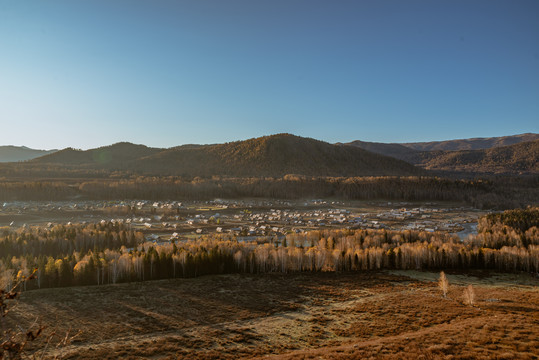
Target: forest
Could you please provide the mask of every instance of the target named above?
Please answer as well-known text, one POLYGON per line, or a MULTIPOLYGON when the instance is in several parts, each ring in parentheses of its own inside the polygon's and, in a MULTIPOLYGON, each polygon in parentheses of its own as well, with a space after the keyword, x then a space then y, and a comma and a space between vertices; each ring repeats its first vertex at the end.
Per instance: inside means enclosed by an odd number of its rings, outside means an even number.
POLYGON ((49 228, 37 227, 22 228, 15 231, 4 229, 0 238, 0 288, 9 288, 13 281, 27 276, 37 268, 37 279, 25 282, 26 289, 83 285, 94 285, 229 273, 257 273, 336 272, 389 269, 442 270, 483 270, 539 272, 539 208, 526 208, 483 217, 479 221, 479 233, 461 241, 457 236, 439 232, 372 230, 324 230, 288 235, 284 238, 264 243, 238 241, 234 235, 210 235, 187 241, 158 244, 144 241, 143 233, 131 231, 121 223, 103 222, 97 224, 57 225, 49 228))
POLYGON ((0 201, 27 201, 31 200, 48 201, 79 199, 102 200, 127 199, 180 200, 204 200, 218 198, 232 199, 245 198, 276 198, 283 199, 334 198, 346 200, 444 201, 458 201, 482 209, 505 209, 522 207, 534 204, 539 195, 539 177, 476 179, 460 180, 418 176, 402 177, 314 177, 299 175, 286 175, 282 177, 233 178, 214 176, 209 178, 155 177, 134 176, 131 178, 51 180, 46 181, 0 181, 0 201))

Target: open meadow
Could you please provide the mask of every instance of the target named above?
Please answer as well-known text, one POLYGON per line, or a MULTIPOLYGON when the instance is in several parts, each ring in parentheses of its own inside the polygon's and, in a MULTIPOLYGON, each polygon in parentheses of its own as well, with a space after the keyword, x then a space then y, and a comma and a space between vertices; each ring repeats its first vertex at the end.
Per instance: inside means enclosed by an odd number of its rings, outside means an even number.
POLYGON ((44 289, 25 292, 10 319, 23 327, 31 325, 36 319, 49 326, 45 331, 61 334, 81 332, 69 345, 56 348, 53 342, 47 346, 45 336, 30 344, 26 353, 46 357, 98 359, 129 358, 187 358, 210 359, 259 358, 296 359, 312 358, 455 359, 537 359, 539 352, 539 279, 526 273, 508 274, 480 271, 447 274, 450 286, 446 299, 437 285, 439 273, 411 271, 364 271, 364 272, 281 274, 248 274, 212 275, 195 278, 138 282, 110 285, 44 289), (466 286, 472 284, 475 292, 474 305, 465 304, 462 295, 466 286))

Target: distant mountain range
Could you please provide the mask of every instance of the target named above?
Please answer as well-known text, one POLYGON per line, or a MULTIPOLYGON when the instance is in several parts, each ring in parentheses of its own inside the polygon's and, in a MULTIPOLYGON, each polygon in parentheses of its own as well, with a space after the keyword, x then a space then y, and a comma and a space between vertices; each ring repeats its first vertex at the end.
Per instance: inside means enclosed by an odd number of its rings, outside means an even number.
POLYGON ((54 152, 44 156, 38 157, 28 162, 31 164, 52 164, 70 166, 77 166, 112 169, 123 168, 132 161, 158 153, 166 149, 153 148, 142 145, 138 145, 126 142, 121 142, 112 145, 88 150, 80 150, 68 148, 54 152))
POLYGON ((33 149, 23 146, 9 146, 0 146, 0 162, 10 162, 25 161, 55 152, 56 150, 39 150, 33 149))
POLYGON ((393 143, 386 143, 368 142, 357 140, 352 142, 346 143, 340 145, 347 145, 361 148, 368 151, 375 153, 392 157, 414 164, 420 164, 423 158, 422 155, 423 151, 416 150, 405 146, 401 144, 393 143))
POLYGON ((425 174, 429 171, 467 173, 513 174, 539 174, 539 134, 526 134, 493 138, 462 139, 439 142, 398 144, 355 141, 345 144, 332 144, 314 139, 285 134, 278 134, 241 141, 210 145, 185 145, 167 149, 155 148, 123 142, 86 151, 69 148, 57 151, 34 150, 24 147, 0 146, 0 161, 27 161, 0 166, 0 174, 42 173, 45 169, 49 176, 54 173, 87 174, 98 172, 104 174, 119 171, 137 174, 164 176, 210 177, 214 175, 238 177, 280 177, 287 174, 314 176, 384 176, 389 175, 404 176, 425 174))
POLYGON ((426 169, 431 170, 438 170, 458 172, 490 173, 499 174, 539 174, 539 140, 524 142, 508 146, 494 147, 489 149, 473 150, 447 151, 435 151, 426 153, 424 160, 420 165, 426 169))
POLYGON ((441 141, 409 143, 402 143, 401 145, 415 150, 424 151, 435 151, 439 150, 444 151, 471 150, 479 150, 512 145, 524 142, 539 140, 539 134, 529 133, 516 135, 499 137, 479 138, 461 139, 441 141))
POLYGON ((202 176, 222 175, 231 176, 259 176, 278 177, 288 174, 315 176, 352 176, 419 175, 423 171, 406 162, 390 157, 370 152, 356 147, 336 145, 317 140, 286 134, 279 134, 241 141, 211 145, 187 145, 166 149, 158 149, 127 143, 120 143, 105 147, 85 151, 70 149, 63 150, 26 162, 27 166, 40 166, 49 165, 90 169, 122 170, 151 175, 202 176))
POLYGON ((503 174, 532 174, 539 173, 539 134, 523 134, 494 138, 483 138, 465 139, 423 143, 381 143, 354 141, 343 145, 358 147, 379 154, 393 157, 429 170, 457 172, 503 174))

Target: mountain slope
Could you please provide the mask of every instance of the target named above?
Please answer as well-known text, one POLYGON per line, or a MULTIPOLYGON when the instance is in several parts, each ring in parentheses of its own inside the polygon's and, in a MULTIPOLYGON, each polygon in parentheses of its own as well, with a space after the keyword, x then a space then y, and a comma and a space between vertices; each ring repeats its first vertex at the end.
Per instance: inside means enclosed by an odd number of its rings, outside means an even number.
POLYGON ((372 153, 356 147, 335 145, 312 139, 285 134, 275 135, 222 144, 208 145, 186 145, 168 149, 154 149, 139 145, 123 143, 85 151, 67 149, 31 161, 25 164, 29 166, 52 166, 74 169, 101 170, 126 170, 134 173, 154 175, 201 176, 223 175, 230 176, 259 176, 278 177, 288 174, 316 176, 360 176, 383 175, 417 175, 423 171, 401 160, 372 153))
POLYGON ((39 157, 45 155, 56 152, 58 150, 39 150, 33 149, 23 146, 0 146, 0 162, 11 162, 24 161, 39 157))
POLYGON ((528 173, 539 174, 539 140, 534 141, 524 142, 513 145, 488 149, 480 150, 444 151, 428 153, 430 158, 426 159, 421 165, 425 168, 431 170, 458 171, 487 173, 522 174, 528 173))
POLYGON ((142 159, 137 160, 137 167, 145 172, 178 175, 192 175, 205 176, 218 175, 241 176, 282 176, 288 174, 296 174, 314 176, 359 176, 382 175, 411 175, 419 173, 418 169, 407 163, 399 160, 369 152, 359 148, 334 145, 322 141, 285 134, 269 136, 222 144, 193 147, 185 146, 170 149, 142 159))
POLYGON ((416 150, 405 146, 400 144, 392 143, 386 143, 368 142, 357 140, 356 141, 350 142, 342 145, 355 146, 371 152, 383 155, 392 157, 414 164, 422 162, 421 151, 416 150))
POLYGON ((126 163, 133 161, 142 157, 149 156, 158 152, 163 151, 163 149, 154 148, 150 148, 143 145, 138 145, 126 142, 122 142, 111 145, 84 151, 70 148, 64 149, 51 154, 40 157, 29 162, 36 164, 75 165, 88 167, 107 168, 123 168, 126 163))
POLYGON ((527 142, 537 140, 539 139, 539 134, 529 133, 510 136, 483 138, 479 138, 461 139, 442 141, 407 143, 399 144, 409 148, 420 151, 434 151, 441 150, 445 151, 468 150, 479 150, 512 145, 523 142, 527 142))
POLYGON ((491 148, 472 150, 441 150, 421 151, 406 146, 411 144, 376 143, 356 141, 345 144, 362 148, 380 154, 400 159, 429 170, 440 171, 486 173, 509 174, 532 174, 539 173, 539 134, 524 134, 520 135, 495 138, 486 138, 455 140, 443 142, 415 143, 416 149, 433 149, 439 147, 447 148, 493 146, 491 148), (524 142, 520 140, 529 138, 538 138, 531 141, 524 142), (502 146, 498 145, 513 142, 518 142, 512 145, 502 146))
POLYGON ((483 150, 437 151, 419 151, 396 144, 370 143, 358 141, 342 145, 335 145, 313 139, 286 134, 274 135, 222 144, 206 145, 185 145, 168 149, 151 148, 129 143, 120 143, 86 151, 66 149, 18 164, 11 171, 18 169, 35 173, 46 171, 50 174, 72 173, 89 174, 99 172, 104 175, 116 171, 156 176, 166 176, 209 177, 213 176, 252 177, 280 177, 287 174, 314 176, 382 176, 387 175, 404 176, 421 174, 424 170, 476 173, 519 174, 539 174, 539 140, 483 150))

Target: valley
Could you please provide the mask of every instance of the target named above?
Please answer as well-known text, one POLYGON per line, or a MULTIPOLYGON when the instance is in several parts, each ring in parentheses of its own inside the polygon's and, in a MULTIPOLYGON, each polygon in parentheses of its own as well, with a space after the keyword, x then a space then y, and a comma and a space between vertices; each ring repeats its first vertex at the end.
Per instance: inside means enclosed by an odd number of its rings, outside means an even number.
POLYGON ((346 229, 375 229, 440 231, 465 236, 473 231, 476 221, 487 212, 457 203, 432 203, 372 201, 306 200, 299 201, 295 200, 255 199, 231 200, 217 199, 210 201, 150 201, 146 200, 116 201, 12 202, 4 202, 0 208, 0 226, 14 228, 32 226, 49 226, 99 222, 115 222, 129 225, 130 229, 143 232, 147 240, 159 242, 174 240, 185 241, 197 236, 222 233, 236 236, 241 240, 278 240, 291 233, 303 233, 315 230, 346 229))
POLYGON ((216 145, 187 145, 166 149, 124 143, 88 150, 63 149, 25 162, 0 164, 0 284, 4 313, 1 326, 11 330, 4 333, 4 353, 47 359, 181 358, 200 359, 418 358, 466 359, 471 358, 537 359, 539 229, 536 141, 533 135, 427 144, 333 144, 287 134, 276 135, 216 145), (439 283, 440 272, 446 272, 449 283, 444 290, 439 283), (450 151, 451 146, 470 148, 450 151))
POLYGON ((0 1, 0 360, 225 359, 539 360, 539 0, 292 1, 246 0, 70 1, 0 1))

